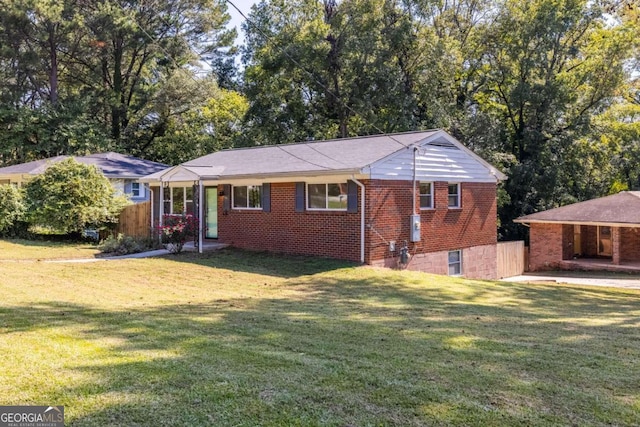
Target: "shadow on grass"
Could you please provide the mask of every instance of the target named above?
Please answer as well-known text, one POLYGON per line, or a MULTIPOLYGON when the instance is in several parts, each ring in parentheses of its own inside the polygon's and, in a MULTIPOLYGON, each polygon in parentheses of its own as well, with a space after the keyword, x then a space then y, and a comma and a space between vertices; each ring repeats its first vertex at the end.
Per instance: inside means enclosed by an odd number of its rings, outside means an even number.
MULTIPOLYGON (((65 403, 70 425, 249 425, 359 425, 633 425, 640 422, 637 380, 640 375, 640 302, 636 293, 561 287, 515 285, 502 283, 461 281, 450 287, 441 286, 437 277, 398 273, 380 276, 371 270, 356 278, 330 272, 345 265, 337 262, 308 267, 305 259, 291 262, 281 275, 292 278, 282 285, 299 292, 288 298, 230 298, 193 303, 107 311, 94 307, 52 302, 35 306, 0 307, 2 334, 69 327, 77 331, 76 339, 93 343, 104 349, 95 359, 68 368, 86 374, 92 380, 43 391, 42 399, 65 403), (73 407, 88 405, 80 414, 73 407), (312 276, 311 270, 330 273, 312 276)), ((218 268, 238 268, 246 263, 245 271, 276 274, 279 258, 261 254, 227 252, 215 257, 184 257, 185 261, 218 268)))
POLYGON ((344 268, 357 266, 357 264, 348 261, 317 257, 289 255, 285 256, 267 252, 250 251, 234 248, 227 248, 201 254, 193 252, 183 252, 179 254, 174 254, 163 256, 167 259, 178 262, 208 267, 225 269, 250 273, 267 275, 272 277, 291 278, 307 275, 312 275, 344 268))

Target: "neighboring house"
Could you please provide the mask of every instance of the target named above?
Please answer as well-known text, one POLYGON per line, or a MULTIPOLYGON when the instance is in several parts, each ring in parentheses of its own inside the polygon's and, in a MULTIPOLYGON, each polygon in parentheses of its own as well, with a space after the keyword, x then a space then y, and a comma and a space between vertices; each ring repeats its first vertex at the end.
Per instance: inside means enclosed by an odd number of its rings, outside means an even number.
POLYGON ((14 184, 20 186, 33 177, 42 173, 52 164, 57 163, 71 157, 80 163, 97 166, 117 190, 129 195, 132 201, 137 203, 149 200, 150 196, 143 183, 138 180, 142 177, 166 169, 168 165, 112 152, 81 156, 59 156, 0 168, 0 184, 14 184))
POLYGON ((530 229, 530 248, 529 267, 531 271, 555 269, 587 269, 620 270, 640 268, 640 192, 626 191, 617 194, 569 205, 520 217, 514 221, 528 225, 530 229))
POLYGON ((496 278, 496 186, 505 176, 442 130, 426 131, 218 151, 142 179, 150 184, 153 195, 153 217, 156 221, 164 214, 195 213, 201 220, 201 239, 213 239, 241 248, 328 257, 356 261, 374 265, 397 266, 404 246, 411 256, 407 268, 437 273, 482 278, 496 278))

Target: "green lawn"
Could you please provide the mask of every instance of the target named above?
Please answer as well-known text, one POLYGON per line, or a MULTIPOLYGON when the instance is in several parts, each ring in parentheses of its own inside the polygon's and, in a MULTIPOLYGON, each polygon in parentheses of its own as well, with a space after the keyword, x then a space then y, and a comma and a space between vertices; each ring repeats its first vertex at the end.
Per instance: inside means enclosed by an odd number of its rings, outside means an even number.
POLYGON ((18 261, 28 260, 65 259, 88 258, 92 258, 100 252, 95 244, 83 243, 54 242, 45 240, 39 241, 31 241, 18 239, 12 240, 0 240, 0 261, 11 260, 20 260, 18 261))
POLYGON ((529 285, 487 282, 352 266, 335 261, 280 257, 230 250, 202 255, 190 254, 161 258, 76 264, 31 262, 0 262, 0 404, 65 405, 67 426, 165 426, 379 426, 458 425, 471 426, 640 425, 640 292, 559 285, 529 285))

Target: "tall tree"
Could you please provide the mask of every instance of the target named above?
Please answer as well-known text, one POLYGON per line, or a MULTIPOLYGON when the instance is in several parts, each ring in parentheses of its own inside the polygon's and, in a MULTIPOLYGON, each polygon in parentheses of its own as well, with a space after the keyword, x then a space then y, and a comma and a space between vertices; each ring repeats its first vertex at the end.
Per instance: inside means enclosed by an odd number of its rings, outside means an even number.
MULTIPOLYGON (((78 75, 89 76, 87 83, 102 102, 103 114, 109 121, 111 137, 118 141, 130 124, 131 118, 145 107, 158 84, 174 71, 197 61, 203 56, 214 58, 218 55, 225 55, 235 36, 235 31, 226 29, 225 24, 229 19, 224 2, 217 0, 99 0, 84 3, 87 28, 91 39, 87 47, 94 53, 85 55, 84 60, 77 63, 78 75)), ((126 141, 125 147, 130 148, 137 141, 126 141)))
POLYGON ((634 37, 621 26, 608 26, 597 4, 583 0, 536 0, 527 2, 507 1, 486 39, 489 45, 485 75, 487 86, 476 98, 480 108, 501 123, 503 139, 491 148, 512 155, 507 186, 512 201, 502 209, 502 222, 508 234, 514 235, 518 232, 510 226, 511 220, 520 215, 574 201, 582 186, 580 176, 580 158, 575 143, 591 131, 591 117, 613 104, 627 77, 624 66, 629 57, 634 37))
POLYGON ((127 137, 139 141, 138 149, 139 153, 169 164, 177 164, 221 149, 235 146, 241 135, 240 125, 247 108, 247 103, 244 97, 236 91, 218 88, 215 76, 199 77, 191 70, 182 69, 176 71, 165 81, 135 121, 137 125, 129 127, 127 137))
POLYGON ((16 0, 0 4, 0 123, 4 144, 0 149, 0 162, 11 163, 60 154, 94 150, 117 149, 140 154, 150 143, 148 138, 153 132, 142 134, 138 130, 150 119, 141 113, 157 114, 148 107, 163 90, 162 85, 172 80, 172 75, 209 61, 211 73, 219 69, 225 73, 220 79, 230 86, 233 73, 229 63, 235 31, 226 29, 226 2, 218 0, 16 0))
POLYGON ((274 1, 265 1, 254 7, 251 16, 252 25, 245 25, 247 44, 244 54, 245 68, 244 80, 246 93, 250 101, 248 124, 252 138, 258 138, 261 143, 285 142, 311 138, 342 137, 359 134, 400 131, 416 126, 416 103, 413 94, 412 55, 416 55, 414 30, 409 14, 401 5, 392 0, 348 0, 338 3, 328 0, 321 4, 312 0, 274 1))

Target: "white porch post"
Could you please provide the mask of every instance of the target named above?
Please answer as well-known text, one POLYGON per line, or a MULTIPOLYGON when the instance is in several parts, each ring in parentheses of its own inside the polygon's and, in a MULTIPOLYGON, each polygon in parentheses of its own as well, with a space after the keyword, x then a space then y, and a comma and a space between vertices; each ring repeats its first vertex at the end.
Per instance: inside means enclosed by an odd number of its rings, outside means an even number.
POLYGON ((163 226, 164 206, 164 182, 161 178, 160 183, 160 187, 159 194, 160 192, 159 203, 159 226, 163 226))
POLYGON ((204 228, 203 224, 204 218, 204 206, 203 199, 204 201, 203 192, 204 187, 202 180, 199 180, 198 202, 198 206, 199 214, 198 212, 199 220, 198 218, 199 225, 198 236, 199 234, 198 247, 198 252, 201 253, 203 252, 203 234, 204 228))

